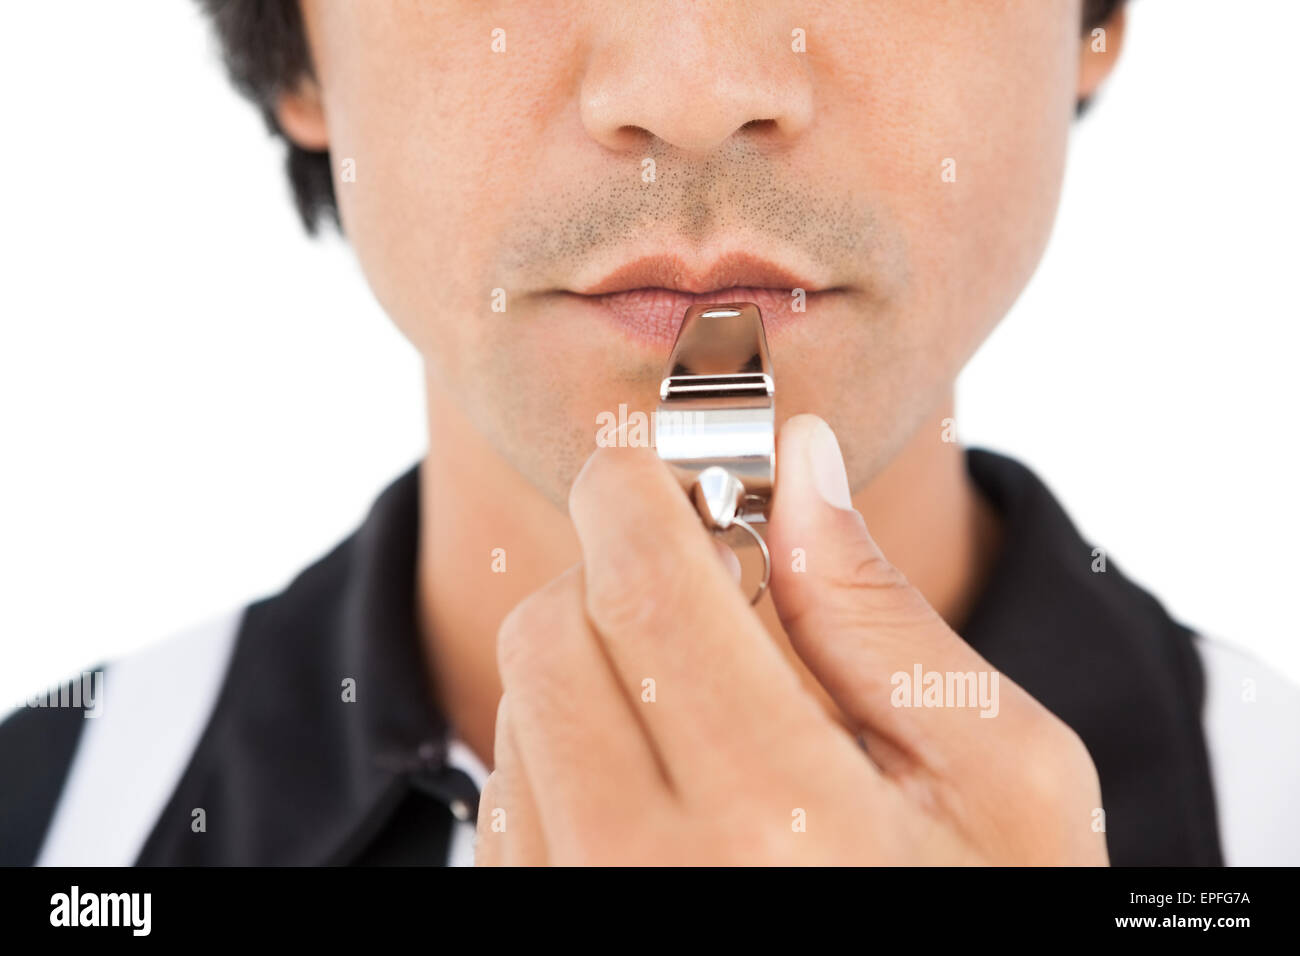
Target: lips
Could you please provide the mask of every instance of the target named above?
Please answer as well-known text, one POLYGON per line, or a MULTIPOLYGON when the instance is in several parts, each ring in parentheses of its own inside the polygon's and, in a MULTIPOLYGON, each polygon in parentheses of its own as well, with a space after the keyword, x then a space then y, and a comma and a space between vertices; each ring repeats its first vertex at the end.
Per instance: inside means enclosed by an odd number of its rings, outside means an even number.
POLYGON ((629 263, 615 270, 593 286, 576 290, 580 294, 594 296, 624 292, 641 288, 661 288, 681 292, 701 294, 734 287, 757 287, 790 290, 796 288, 809 289, 811 284, 793 271, 761 258, 745 253, 734 253, 723 257, 702 271, 693 271, 683 259, 673 256, 650 256, 629 263))
POLYGON ((590 302, 633 337, 661 346, 671 346, 687 309, 696 304, 728 302, 752 302, 760 308, 766 327, 778 326, 806 314, 792 311, 795 289, 804 289, 805 301, 824 290, 795 271, 747 253, 735 253, 722 257, 703 269, 693 269, 689 263, 677 256, 651 256, 623 265, 594 284, 577 290, 575 294, 590 302))

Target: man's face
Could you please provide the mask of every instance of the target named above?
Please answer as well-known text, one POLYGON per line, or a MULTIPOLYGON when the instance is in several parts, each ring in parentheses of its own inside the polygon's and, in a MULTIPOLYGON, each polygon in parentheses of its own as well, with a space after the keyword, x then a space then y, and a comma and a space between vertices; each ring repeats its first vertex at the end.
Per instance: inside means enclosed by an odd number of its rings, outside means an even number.
POLYGON ((763 308, 777 386, 777 419, 811 411, 828 420, 840 438, 854 489, 869 481, 919 427, 931 427, 959 369, 1014 301, 1036 265, 1053 220, 1079 84, 1080 0, 862 0, 802 3, 773 0, 539 0, 491 4, 468 0, 349 3, 303 0, 344 227, 381 304, 425 358, 430 373, 504 458, 558 504, 595 443, 601 411, 652 411, 677 320, 691 301, 753 299, 763 308), (793 311, 795 286, 806 290, 806 312, 793 311), (350 158, 356 181, 339 174, 350 158))

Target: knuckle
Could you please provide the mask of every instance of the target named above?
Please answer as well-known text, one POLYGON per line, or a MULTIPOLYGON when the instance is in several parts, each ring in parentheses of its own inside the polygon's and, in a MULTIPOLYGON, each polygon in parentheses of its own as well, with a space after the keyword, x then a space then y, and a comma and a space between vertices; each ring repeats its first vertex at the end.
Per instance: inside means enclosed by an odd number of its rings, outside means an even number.
POLYGON ((864 543, 854 549, 838 574, 832 576, 833 583, 848 590, 889 593, 910 589, 910 584, 902 573, 874 545, 864 543))
POLYGON ((549 652, 550 646, 546 636, 560 635, 560 628, 574 627, 580 618, 581 566, 573 566, 557 578, 531 594, 512 608, 497 628, 497 666, 504 681, 507 674, 531 667, 540 654, 549 652))
POLYGON ((1028 734, 1023 743, 1025 778, 1024 783, 1031 797, 1046 803, 1056 803, 1080 793, 1081 789, 1096 785, 1096 771, 1086 746, 1075 731, 1053 715, 1048 714, 1028 734))
POLYGON ((548 587, 531 594, 512 609, 503 620, 497 632, 497 654, 498 666, 503 676, 528 668, 535 655, 542 652, 538 636, 550 632, 556 624, 562 611, 559 597, 553 588, 548 587))
MULTIPOLYGON (((557 718, 574 713, 580 703, 574 699, 572 670, 566 665, 578 644, 588 638, 588 626, 583 618, 577 575, 567 573, 523 600, 504 619, 497 633, 497 664, 504 692, 498 704, 498 734, 514 725, 516 709, 519 722, 535 720, 542 714, 557 718)), ((508 746, 509 738, 500 736, 494 745, 508 746)))
POLYGON ((864 542, 855 546, 837 566, 827 571, 826 580, 831 592, 842 597, 821 605, 832 613, 847 614, 856 620, 860 617, 876 624, 925 620, 934 616, 934 611, 903 573, 885 557, 873 542, 864 542))
POLYGON ((656 632, 668 626, 671 609, 678 606, 686 584, 681 568, 665 567, 663 562, 656 557, 649 556, 632 568, 621 570, 610 568, 590 581, 586 595, 586 612, 599 631, 608 638, 622 634, 656 632))
POLYGON ((529 599, 526 599, 509 612, 498 629, 497 638, 497 650, 498 666, 503 675, 515 671, 526 662, 529 651, 529 638, 531 629, 529 599))

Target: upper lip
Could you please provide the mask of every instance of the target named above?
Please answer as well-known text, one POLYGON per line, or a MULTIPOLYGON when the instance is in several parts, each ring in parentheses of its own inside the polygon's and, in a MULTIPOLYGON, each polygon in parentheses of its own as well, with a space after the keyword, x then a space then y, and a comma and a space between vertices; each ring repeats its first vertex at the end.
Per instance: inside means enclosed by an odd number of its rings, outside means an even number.
POLYGON ((722 256, 705 266, 694 265, 678 255, 664 254, 647 256, 627 263, 615 269, 593 285, 575 290, 578 294, 596 296, 644 288, 662 288, 686 293, 699 294, 739 287, 786 289, 802 288, 810 292, 816 291, 814 285, 793 270, 749 253, 733 252, 722 256))

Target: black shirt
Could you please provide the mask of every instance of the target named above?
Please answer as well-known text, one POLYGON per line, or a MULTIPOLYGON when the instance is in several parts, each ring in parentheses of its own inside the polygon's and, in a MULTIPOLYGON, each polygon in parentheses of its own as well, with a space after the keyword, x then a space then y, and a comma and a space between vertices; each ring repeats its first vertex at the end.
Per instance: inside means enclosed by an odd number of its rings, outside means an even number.
MULTIPOLYGON (((419 501, 418 465, 385 489, 360 528, 276 595, 248 606, 239 622, 219 693, 176 783, 136 857, 137 864, 443 864, 457 818, 472 821, 478 794, 471 778, 446 760, 452 730, 429 689, 417 631, 414 596, 419 501)), ((1004 456, 973 449, 966 454, 970 475, 1003 520, 1003 547, 963 637, 1001 672, 1020 685, 1074 729, 1090 751, 1100 776, 1110 857, 1113 865, 1221 864, 1213 787, 1201 717, 1206 685, 1191 631, 1170 618, 1158 602, 1107 561, 1105 572, 1094 571, 1093 546, 1084 541, 1045 486, 1027 468, 1004 456)), ((0 865, 35 862, 88 723, 76 708, 21 708, 0 726, 0 865)), ((112 665, 105 676, 106 698, 113 699, 112 665)), ((176 672, 181 683, 197 676, 176 672)))

